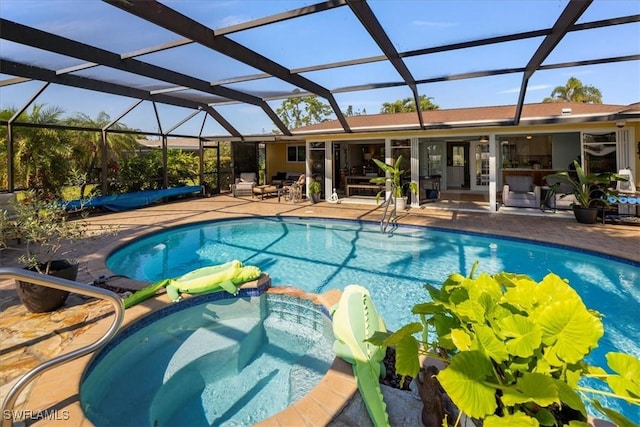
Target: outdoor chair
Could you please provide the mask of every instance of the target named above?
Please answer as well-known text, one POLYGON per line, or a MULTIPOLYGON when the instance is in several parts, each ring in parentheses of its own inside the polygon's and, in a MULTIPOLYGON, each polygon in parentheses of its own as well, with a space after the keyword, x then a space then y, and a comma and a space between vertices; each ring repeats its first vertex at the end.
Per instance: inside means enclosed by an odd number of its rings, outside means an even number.
POLYGON ((572 205, 578 202, 573 194, 573 188, 564 180, 558 177, 548 177, 545 182, 549 188, 545 202, 545 206, 553 210, 560 209, 572 209, 572 205))
POLYGON ((306 178, 305 174, 302 174, 295 183, 288 186, 284 186, 282 190, 285 200, 292 202, 290 203, 295 203, 301 201, 302 199, 303 190, 306 185, 306 178))
POLYGON ((541 208, 541 187, 533 184, 533 178, 530 176, 513 176, 509 176, 505 177, 506 183, 503 188, 502 197, 504 206, 511 207, 541 208))
POLYGON ((244 172, 240 174, 240 177, 237 181, 232 187, 232 192, 234 197, 253 195, 253 189, 257 184, 257 174, 254 172, 244 172))

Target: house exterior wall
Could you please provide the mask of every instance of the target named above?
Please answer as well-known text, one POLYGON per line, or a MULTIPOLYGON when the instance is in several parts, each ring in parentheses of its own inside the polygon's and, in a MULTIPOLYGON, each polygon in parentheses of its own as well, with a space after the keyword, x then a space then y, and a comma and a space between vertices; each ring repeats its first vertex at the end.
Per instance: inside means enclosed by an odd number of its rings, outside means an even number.
MULTIPOLYGON (((433 140, 442 141, 457 139, 470 141, 469 162, 474 161, 475 147, 479 144, 478 140, 480 136, 489 138, 488 155, 488 162, 490 166, 488 185, 477 186, 474 180, 474 166, 470 167, 471 180, 470 191, 486 191, 491 206, 495 209, 502 186, 502 176, 503 166, 501 162, 500 138, 509 135, 552 135, 552 164, 548 170, 566 170, 582 148, 582 138, 584 133, 616 132, 618 143, 618 163, 621 167, 631 166, 636 187, 640 187, 640 121, 627 121, 623 124, 615 121, 599 121, 595 122, 521 126, 484 127, 470 128, 429 130, 364 132, 360 133, 341 133, 309 135, 305 137, 307 153, 312 142, 326 142, 325 183, 327 190, 339 172, 332 163, 333 143, 356 143, 365 144, 369 141, 385 142, 385 161, 389 162, 391 158, 391 141, 406 139, 411 140, 411 179, 415 181, 420 178, 420 144, 433 140), (620 165, 622 161, 629 165, 620 165)), ((286 162, 286 148, 288 143, 268 143, 267 166, 269 177, 279 171, 294 171, 310 173, 309 165, 286 162)), ((443 177, 443 188, 446 188, 446 177, 443 177)))

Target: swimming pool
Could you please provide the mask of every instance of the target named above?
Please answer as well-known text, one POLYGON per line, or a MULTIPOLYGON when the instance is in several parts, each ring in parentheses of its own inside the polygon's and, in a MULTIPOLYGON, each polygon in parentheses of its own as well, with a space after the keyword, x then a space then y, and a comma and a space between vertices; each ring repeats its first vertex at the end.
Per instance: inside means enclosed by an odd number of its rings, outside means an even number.
MULTIPOLYGON (((231 259, 240 259, 244 264, 255 265, 269 273, 274 285, 293 285, 310 292, 321 293, 330 289, 342 289, 349 284, 361 284, 368 288, 389 329, 397 329, 400 325, 416 320, 410 311, 414 304, 430 299, 422 286, 425 282, 439 286, 453 271, 468 275, 475 261, 479 261, 478 271, 492 273, 503 271, 527 274, 538 282, 550 271, 567 280, 579 292, 587 306, 604 314, 605 334, 587 361, 605 367, 604 356, 608 351, 617 350, 640 357, 640 267, 637 263, 551 245, 535 244, 528 241, 421 227, 401 226, 389 234, 380 234, 378 223, 355 221, 269 217, 257 219, 234 219, 184 226, 148 236, 132 243, 108 256, 107 267, 113 272, 139 280, 154 281, 168 277, 175 277, 197 268, 222 263, 231 259)), ((630 414, 631 419, 639 418, 637 414, 630 414)))
POLYGON ((87 417, 97 426, 238 426, 253 425, 285 409, 308 393, 327 372, 334 358, 331 321, 325 309, 309 300, 281 293, 261 293, 243 289, 238 297, 221 292, 189 299, 151 314, 119 333, 113 341, 95 356, 83 376, 80 387, 81 405, 87 417))

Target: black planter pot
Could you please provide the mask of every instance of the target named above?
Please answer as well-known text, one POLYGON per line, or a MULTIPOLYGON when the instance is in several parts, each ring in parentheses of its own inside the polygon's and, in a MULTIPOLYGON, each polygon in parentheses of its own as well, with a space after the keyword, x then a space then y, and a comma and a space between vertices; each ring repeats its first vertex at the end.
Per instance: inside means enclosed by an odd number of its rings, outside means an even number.
MULTIPOLYGON (((55 310, 64 304, 70 292, 21 281, 16 281, 17 291, 21 301, 28 311, 35 313, 47 312, 55 310)), ((75 281, 77 277, 78 268, 78 264, 70 262, 66 260, 58 260, 51 263, 49 275, 75 281)), ((31 271, 38 271, 34 268, 30 268, 31 271)))
POLYGON ((309 194, 309 200, 314 204, 319 202, 320 200, 320 193, 309 194))
POLYGON ((573 209, 574 215, 577 221, 577 222, 585 224, 594 224, 597 220, 598 208, 594 207, 590 207, 574 206, 573 209))

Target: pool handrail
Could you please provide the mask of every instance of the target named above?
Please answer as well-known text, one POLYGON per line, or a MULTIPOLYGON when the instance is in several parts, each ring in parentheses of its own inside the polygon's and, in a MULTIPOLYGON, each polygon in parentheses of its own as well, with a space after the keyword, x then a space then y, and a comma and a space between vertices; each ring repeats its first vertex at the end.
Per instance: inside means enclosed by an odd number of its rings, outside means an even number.
POLYGON ((385 233, 392 219, 397 215, 396 210, 395 203, 390 214, 389 219, 387 219, 387 214, 389 207, 393 200, 393 190, 387 198, 384 203, 385 205, 383 214, 381 219, 380 226, 380 230, 383 235, 385 233), (385 223, 386 220, 386 225, 385 223))
POLYGON ((69 291, 79 294, 106 300, 113 304, 115 311, 115 319, 105 334, 99 339, 93 343, 44 362, 22 376, 9 391, 2 403, 2 422, 1 427, 12 427, 14 419, 14 407, 17 399, 27 384, 39 375, 55 367, 93 352, 97 350, 109 342, 118 331, 124 319, 124 307, 123 300, 115 293, 108 290, 65 279, 17 268, 0 268, 0 279, 15 279, 38 285, 69 291))

